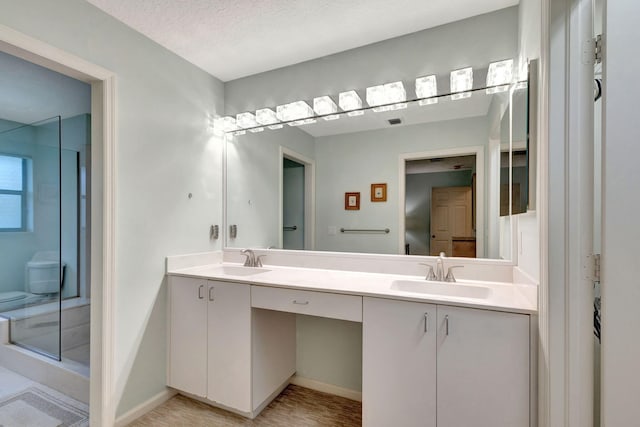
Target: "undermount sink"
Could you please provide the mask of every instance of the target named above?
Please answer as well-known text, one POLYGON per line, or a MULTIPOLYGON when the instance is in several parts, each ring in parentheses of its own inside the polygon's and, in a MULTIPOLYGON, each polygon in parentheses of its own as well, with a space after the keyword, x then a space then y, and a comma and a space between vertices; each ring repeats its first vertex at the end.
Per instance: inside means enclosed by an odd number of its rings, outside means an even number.
POLYGON ((246 276, 260 274, 265 273, 271 271, 271 270, 259 267, 235 266, 224 265, 219 268, 224 274, 238 276, 246 276))
POLYGON ((396 280, 392 282, 391 289, 408 292, 436 295, 458 297, 481 299, 485 299, 489 297, 492 291, 489 288, 481 286, 472 286, 455 283, 448 283, 408 280, 396 280))

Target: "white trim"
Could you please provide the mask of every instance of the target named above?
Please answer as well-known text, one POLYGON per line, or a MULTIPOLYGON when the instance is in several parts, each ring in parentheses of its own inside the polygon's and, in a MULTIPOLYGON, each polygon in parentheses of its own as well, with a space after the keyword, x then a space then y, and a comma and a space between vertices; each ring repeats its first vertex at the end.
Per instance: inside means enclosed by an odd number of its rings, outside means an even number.
POLYGON ((295 375, 290 380, 291 384, 310 389, 346 398, 352 400, 362 402, 362 392, 341 387, 331 384, 324 383, 319 381, 295 375))
MULTIPOLYGON (((476 228, 476 258, 484 258, 485 234, 485 202, 484 198, 485 188, 485 173, 484 146, 470 146, 468 147, 460 147, 438 150, 400 154, 399 158, 398 195, 399 202, 398 207, 399 212, 398 215, 398 250, 400 254, 404 254, 405 249, 405 220, 406 186, 406 161, 439 157, 449 157, 469 155, 476 155, 476 224, 480 224, 476 228)), ((515 249, 512 244, 512 260, 506 262, 513 263, 515 249)), ((513 236, 513 226, 511 223, 512 231, 513 236)))
POLYGON ((92 194, 96 196, 92 201, 91 220, 93 237, 91 255, 92 274, 91 335, 91 397, 90 414, 91 424, 95 426, 109 426, 114 424, 115 410, 113 391, 113 362, 115 269, 115 214, 116 190, 115 186, 116 134, 116 107, 115 74, 110 71, 41 41, 21 33, 7 26, 0 25, 0 50, 44 67, 88 83, 92 84, 92 145, 103 149, 93 151, 92 162, 92 194), (103 194, 102 201, 96 197, 103 194))
POLYGON ((548 269, 549 229, 548 201, 549 187, 549 95, 548 91, 549 71, 550 29, 550 0, 541 1, 540 56, 538 69, 537 112, 537 163, 536 207, 538 219, 539 235, 539 250, 540 262, 538 296, 538 333, 539 339, 537 351, 537 380, 538 384, 537 393, 537 411, 538 425, 542 427, 550 427, 550 374, 548 354, 549 344, 549 273, 548 269))
POLYGON ((278 234, 279 249, 283 247, 283 175, 283 160, 287 158, 303 164, 305 168, 305 207, 304 218, 305 222, 304 229, 304 250, 313 250, 315 247, 315 160, 309 158, 295 151, 283 146, 279 146, 279 213, 278 218, 279 223, 278 234))
POLYGON ((167 388, 146 401, 140 404, 118 417, 115 421, 114 427, 123 427, 128 425, 137 419, 161 405, 179 393, 177 391, 167 388))

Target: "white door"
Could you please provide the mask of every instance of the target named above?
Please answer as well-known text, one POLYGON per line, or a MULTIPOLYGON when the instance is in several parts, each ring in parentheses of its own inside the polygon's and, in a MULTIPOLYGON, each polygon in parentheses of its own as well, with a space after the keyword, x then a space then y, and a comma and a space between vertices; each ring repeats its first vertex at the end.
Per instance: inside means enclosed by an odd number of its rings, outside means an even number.
POLYGON ((436 423, 436 305, 371 298, 363 298, 363 425, 367 427, 412 426, 435 427, 436 423))
POLYGON ((463 426, 486 427, 528 427, 530 414, 529 315, 524 315, 438 305, 437 318, 437 365, 437 427, 459 427, 463 426))
MULTIPOLYGON (((208 310, 208 383, 207 398, 215 402, 234 409, 245 412, 251 412, 251 316, 250 285, 209 281, 207 290, 208 310)), ((206 329, 206 324, 202 324, 202 328, 206 329)))
POLYGON ((170 343, 169 356, 169 370, 168 385, 177 389, 202 397, 206 397, 207 389, 207 336, 206 329, 207 319, 206 280, 170 276, 169 281, 169 339, 170 343))

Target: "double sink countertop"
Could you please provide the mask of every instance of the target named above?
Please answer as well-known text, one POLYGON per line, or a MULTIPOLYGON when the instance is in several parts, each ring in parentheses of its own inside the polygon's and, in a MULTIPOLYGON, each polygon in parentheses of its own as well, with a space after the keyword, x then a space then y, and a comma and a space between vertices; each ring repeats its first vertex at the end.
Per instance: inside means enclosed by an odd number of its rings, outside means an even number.
POLYGON ((241 264, 229 263, 221 263, 167 271, 170 275, 281 288, 402 300, 526 314, 537 314, 537 286, 499 282, 460 280, 454 283, 426 281, 423 276, 415 276, 307 268, 300 268, 269 265, 262 267, 245 267, 241 264))

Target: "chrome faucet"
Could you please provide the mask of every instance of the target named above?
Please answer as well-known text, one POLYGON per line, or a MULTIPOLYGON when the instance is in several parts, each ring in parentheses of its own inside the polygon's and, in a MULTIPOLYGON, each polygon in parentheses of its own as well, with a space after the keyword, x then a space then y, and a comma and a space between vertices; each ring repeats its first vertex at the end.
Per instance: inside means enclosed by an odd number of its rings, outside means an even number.
POLYGON ((458 268, 464 267, 460 265, 454 266, 450 266, 447 271, 447 273, 445 276, 444 269, 444 260, 446 256, 444 252, 441 252, 436 260, 436 264, 435 273, 432 265, 425 263, 421 263, 429 268, 428 272, 424 280, 430 281, 447 282, 457 282, 453 274, 453 269, 458 268))
POLYGON ((255 265, 255 253, 250 249, 244 249, 239 252, 246 257, 244 264, 244 266, 249 267, 254 267, 255 265))
POLYGON ((444 266, 443 261, 445 257, 445 253, 444 252, 440 252, 438 259, 436 261, 436 272, 435 270, 436 281, 443 281, 444 279, 444 266))
POLYGON ((244 249, 239 252, 246 257, 244 264, 244 266, 249 267, 262 267, 263 265, 261 259, 266 255, 258 255, 257 257, 252 249, 244 249))

